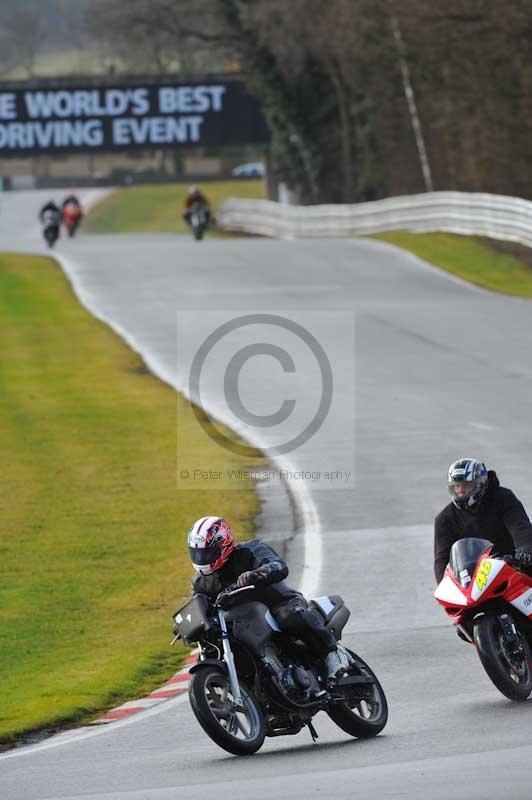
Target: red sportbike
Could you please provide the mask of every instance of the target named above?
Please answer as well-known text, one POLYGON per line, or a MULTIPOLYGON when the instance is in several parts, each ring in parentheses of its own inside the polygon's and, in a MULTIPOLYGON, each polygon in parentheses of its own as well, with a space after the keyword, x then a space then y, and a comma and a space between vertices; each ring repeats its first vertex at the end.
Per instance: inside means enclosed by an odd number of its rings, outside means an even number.
POLYGON ((510 699, 516 701, 526 700, 532 691, 532 578, 519 571, 512 563, 511 557, 496 555, 492 543, 484 539, 466 538, 458 541, 453 545, 445 573, 434 594, 454 623, 461 638, 475 645, 481 662, 489 677, 500 692, 510 699))
POLYGON ((82 216, 82 212, 79 206, 78 206, 73 203, 68 203, 63 211, 63 222, 67 230, 69 237, 73 237, 75 234, 81 222, 82 216))

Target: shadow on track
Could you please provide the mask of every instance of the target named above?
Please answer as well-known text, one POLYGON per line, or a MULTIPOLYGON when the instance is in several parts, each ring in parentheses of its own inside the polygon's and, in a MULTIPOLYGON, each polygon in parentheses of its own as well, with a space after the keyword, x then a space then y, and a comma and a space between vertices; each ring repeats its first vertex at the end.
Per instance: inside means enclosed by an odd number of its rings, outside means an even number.
MULTIPOLYGON (((253 755, 253 762, 260 760, 261 766, 263 766, 269 761, 279 762, 279 760, 293 759, 296 754, 300 756, 310 753, 317 755, 323 752, 329 752, 352 747, 361 746, 370 743, 373 747, 378 740, 389 741, 391 737, 382 734, 371 739, 348 739, 344 741, 310 742, 298 746, 272 752, 261 750, 253 755)), ((221 750, 220 758, 206 759, 204 763, 214 765, 223 762, 230 762, 239 757, 228 755, 226 756, 221 750)))

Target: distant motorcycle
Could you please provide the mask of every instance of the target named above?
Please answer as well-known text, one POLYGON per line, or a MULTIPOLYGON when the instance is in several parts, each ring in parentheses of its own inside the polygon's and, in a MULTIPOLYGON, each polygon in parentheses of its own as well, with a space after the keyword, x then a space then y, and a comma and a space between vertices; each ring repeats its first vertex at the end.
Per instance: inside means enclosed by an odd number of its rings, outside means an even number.
POLYGON ((60 233, 60 226, 61 220, 60 213, 50 210, 46 210, 42 215, 41 219, 43 227, 43 236, 49 248, 53 248, 55 243, 59 237, 60 233))
POLYGON ((532 578, 517 570, 510 556, 497 556, 490 541, 476 538, 465 538, 456 542, 451 549, 450 560, 443 577, 434 594, 437 601, 441 604, 456 626, 459 636, 476 647, 481 663, 493 683, 502 694, 514 701, 526 701, 532 690, 532 578))
POLYGON ((73 238, 81 222, 82 214, 80 207, 72 203, 68 203, 63 210, 63 222, 69 237, 73 238))
POLYGON ((200 202, 194 202, 191 206, 188 212, 188 216, 189 224, 192 230, 195 240, 199 241, 203 239, 204 234, 208 227, 209 221, 209 212, 205 205, 200 202))
MULTIPOLYGON (((351 736, 365 738, 376 736, 386 726, 388 711, 385 694, 374 672, 357 654, 339 644, 337 649, 344 664, 344 674, 329 688, 324 664, 312 654, 305 644, 283 633, 267 606, 251 598, 249 592, 256 587, 250 586, 240 589, 232 588, 221 593, 213 604, 206 595, 198 595, 174 614, 174 633, 187 644, 198 641, 201 659, 190 670, 189 696, 192 709, 199 723, 210 738, 224 750, 237 755, 253 754, 261 747, 266 736, 295 735, 307 726, 314 740, 318 737, 311 720, 320 711, 325 711, 339 727, 351 736)), ((318 597, 309 604, 339 640, 350 613, 339 595, 318 597)))

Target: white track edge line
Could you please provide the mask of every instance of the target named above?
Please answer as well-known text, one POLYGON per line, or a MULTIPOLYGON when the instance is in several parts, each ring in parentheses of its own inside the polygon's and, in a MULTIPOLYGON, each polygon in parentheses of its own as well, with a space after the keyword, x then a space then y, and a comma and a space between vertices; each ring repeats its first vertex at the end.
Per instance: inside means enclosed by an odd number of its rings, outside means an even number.
POLYGON ((188 699, 188 693, 186 691, 176 697, 167 700, 128 717, 110 722, 88 730, 84 728, 76 735, 75 731, 65 732, 67 736, 63 739, 63 734, 59 733, 44 742, 13 750, 0 755, 0 761, 16 757, 33 754, 67 744, 71 744, 121 728, 164 712, 188 699))
MULTIPOLYGON (((292 496, 304 537, 304 573, 299 590, 306 596, 312 596, 316 593, 322 567, 322 553, 321 524, 318 511, 306 483, 302 481, 294 486, 287 484, 287 489, 292 496)), ((96 299, 81 284, 76 274, 76 270, 71 260, 60 254, 53 255, 60 264, 81 304, 95 317, 115 331, 128 345, 131 349, 139 355, 152 373, 190 400, 187 384, 176 379, 160 359, 148 349, 143 348, 139 341, 119 324, 106 315, 98 306, 96 299)), ((247 429, 224 419, 224 410, 213 402, 204 402, 203 405, 208 414, 229 427, 253 446, 266 452, 270 446, 258 436, 250 436, 247 429)), ((279 469, 294 472, 295 468, 290 461, 281 457, 271 457, 279 469)))
POLYGON ((441 267, 426 260, 412 252, 394 243, 378 239, 374 239, 369 235, 354 236, 355 241, 360 240, 370 243, 375 249, 392 250, 400 254, 408 260, 424 270, 431 273, 478 294, 489 296, 498 295, 506 298, 517 299, 523 299, 497 292, 473 283, 441 267))
MULTIPOLYGON (((322 568, 323 558, 320 517, 312 496, 304 481, 294 486, 286 486, 292 497, 304 539, 303 575, 299 589, 306 598, 316 595, 322 568)), ((100 310, 96 301, 78 280, 73 262, 63 255, 57 253, 52 256, 60 265, 80 303, 96 318, 111 328, 135 352, 139 355, 152 373, 190 400, 186 385, 174 379, 161 360, 151 352, 140 345, 136 338, 100 310)), ((188 697, 188 692, 174 698, 170 698, 153 707, 121 720, 117 720, 97 728, 71 735, 63 740, 51 740, 0 755, 0 760, 30 754, 54 747, 77 742, 144 719, 167 710, 188 697)), ((230 426, 253 446, 265 451, 268 446, 257 437, 254 442, 247 432, 239 431, 231 421, 230 426)), ((279 457, 271 458, 281 469, 293 472, 294 468, 289 461, 279 457)), ((205 410, 224 424, 223 414, 217 413, 212 404, 204 404, 205 410)))

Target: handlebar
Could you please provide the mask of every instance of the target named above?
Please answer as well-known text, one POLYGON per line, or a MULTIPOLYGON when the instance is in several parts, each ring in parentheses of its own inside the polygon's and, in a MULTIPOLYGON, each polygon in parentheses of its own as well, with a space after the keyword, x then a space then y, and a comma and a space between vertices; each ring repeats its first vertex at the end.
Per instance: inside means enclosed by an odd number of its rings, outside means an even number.
POLYGON ((497 554, 495 557, 500 559, 507 563, 511 567, 517 571, 522 573, 526 575, 530 575, 530 569, 527 565, 522 563, 519 559, 512 555, 508 554, 497 554))
POLYGON ((255 585, 251 585, 240 588, 233 589, 225 590, 219 593, 216 599, 214 604, 216 607, 220 607, 220 601, 234 596, 246 591, 256 589, 255 585))
MULTIPOLYGON (((254 585, 250 585, 239 588, 234 585, 219 593, 213 603, 214 607, 219 609, 224 610, 225 603, 223 602, 230 598, 250 590, 253 590, 257 587, 254 585)), ((170 644, 173 645, 183 637, 180 634, 178 625, 175 619, 176 615, 181 612, 177 612, 174 615, 174 624, 172 630, 174 637, 170 644)), ((208 601, 212 604, 212 599, 208 601)))
POLYGON ((521 572, 526 573, 527 569, 522 563, 513 556, 508 554, 498 556, 501 560, 505 561, 507 564, 517 571, 521 572))

